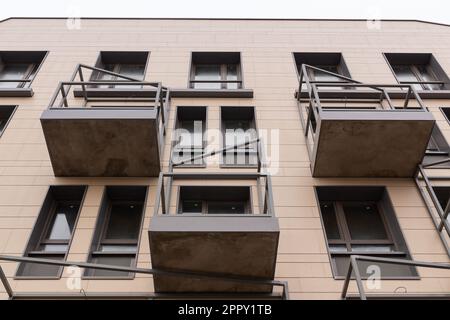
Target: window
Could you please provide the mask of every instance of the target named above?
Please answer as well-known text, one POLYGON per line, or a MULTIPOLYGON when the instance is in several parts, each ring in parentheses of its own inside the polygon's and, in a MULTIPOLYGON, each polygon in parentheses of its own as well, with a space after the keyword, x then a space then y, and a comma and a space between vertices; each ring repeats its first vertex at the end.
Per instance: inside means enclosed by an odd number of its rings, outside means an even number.
POLYGON ((0 136, 1 136, 10 120, 11 119, 13 114, 16 109, 16 106, 0 106, 0 136))
POLYGON ((240 145, 242 146, 228 150, 224 150, 222 156, 222 161, 223 165, 240 166, 248 166, 257 165, 258 157, 257 142, 245 145, 241 145, 253 141, 258 137, 256 129, 254 110, 254 107, 221 107, 221 114, 222 124, 223 144, 224 148, 240 145))
MULTIPOLYGON (((435 193, 443 212, 445 212, 450 209, 450 187, 443 186, 439 187, 434 186, 436 187, 433 187, 433 190, 435 193)), ((448 217, 447 215, 447 220, 450 224, 450 214, 448 217)))
MULTIPOLYGON (((29 241, 25 254, 25 256, 32 257, 59 260, 64 260, 67 254, 81 206, 83 198, 86 188, 82 186, 51 186, 45 200, 29 241)), ((58 277, 62 268, 57 266, 29 263, 21 263, 18 270, 17 275, 24 277, 58 277)))
POLYGON ((25 51, 2 51, 0 54, 0 89, 21 88, 29 88, 32 80, 33 80, 39 68, 45 57, 46 52, 25 51), (12 81, 17 80, 19 81, 12 81))
MULTIPOLYGON (((136 79, 144 80, 145 72, 148 59, 148 52, 101 52, 95 67, 102 69, 136 79)), ((93 72, 91 79, 93 81, 126 81, 126 79, 100 72, 93 72)), ((100 85, 95 87, 100 88, 118 88, 125 89, 142 88, 138 85, 117 85, 100 85)))
POLYGON ((437 90, 448 89, 449 78, 432 54, 400 53, 386 53, 385 56, 392 69, 392 70, 396 77, 398 82, 402 84, 412 84, 416 90, 437 90))
MULTIPOLYGON (((341 53, 294 53, 294 57, 297 68, 298 73, 300 76, 302 64, 306 64, 329 72, 339 74, 346 77, 350 78, 350 74, 348 69, 341 53)), ((312 69, 308 69, 308 74, 309 78, 313 81, 318 81, 331 82, 344 81, 339 78, 333 75, 317 70, 312 69)), ((326 88, 325 86, 320 89, 326 88)), ((333 89, 330 86, 329 89, 333 89)))
MULTIPOLYGON (((317 187, 317 194, 319 201, 320 211, 335 275, 339 277, 345 276, 348 268, 350 254, 367 255, 408 259, 409 255, 391 204, 386 191, 384 187, 317 187)), ((388 278, 410 276, 416 276, 415 269, 404 266, 384 264, 379 264, 382 277, 388 278)), ((361 272, 367 276, 370 274, 363 262, 361 262, 361 272)), ((374 263, 370 261, 369 265, 374 263)))
POLYGON ((240 53, 236 52, 194 52, 192 55, 192 61, 190 79, 190 88, 201 89, 242 89, 242 75, 241 68, 240 53))
POLYGON ((430 156, 431 155, 448 155, 449 151, 449 147, 444 136, 443 135, 437 124, 435 124, 433 128, 432 134, 429 141, 426 152, 426 155, 430 156))
POLYGON ((181 186, 179 192, 179 197, 178 214, 249 214, 252 212, 250 198, 250 187, 242 186, 181 186))
MULTIPOLYGON (((106 188, 102 204, 99 218, 97 222, 93 243, 91 249, 90 262, 98 264, 103 264, 130 267, 135 266, 137 256, 147 189, 146 187, 133 187, 111 186, 106 188)), ((93 269, 86 269, 85 275, 96 277, 127 277, 133 275, 126 272, 93 269)))
MULTIPOLYGON (((178 107, 175 128, 176 130, 174 136, 174 144, 172 154, 172 161, 175 163, 182 161, 188 160, 193 157, 200 156, 204 151, 205 142, 204 133, 206 129, 206 107, 178 107)), ((187 166, 200 166, 204 165, 203 159, 200 158, 193 161, 188 161, 184 164, 187 166)))

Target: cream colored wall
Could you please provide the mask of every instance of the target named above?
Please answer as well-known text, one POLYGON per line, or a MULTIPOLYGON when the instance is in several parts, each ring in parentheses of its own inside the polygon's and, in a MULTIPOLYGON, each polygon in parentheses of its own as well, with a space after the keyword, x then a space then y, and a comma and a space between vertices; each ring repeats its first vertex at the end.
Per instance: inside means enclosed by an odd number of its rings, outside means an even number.
MULTIPOLYGON (((107 20, 82 20, 81 30, 67 30, 65 20, 10 20, 0 24, 0 50, 46 50, 50 52, 32 86, 35 93, 32 98, 0 98, 0 105, 19 105, 18 109, 0 140, 0 254, 22 255, 32 228, 49 185, 60 184, 85 184, 89 186, 68 259, 74 261, 86 261, 104 186, 116 184, 142 184, 150 186, 138 262, 138 267, 150 267, 150 257, 147 232, 153 210, 156 179, 96 178, 54 178, 39 120, 41 112, 46 108, 58 82, 69 79, 77 63, 94 64, 100 50, 144 50, 151 51, 146 79, 158 81, 171 88, 186 88, 191 51, 241 51, 245 87, 254 89, 254 99, 173 99, 163 165, 168 163, 170 137, 176 105, 208 106, 208 127, 219 127, 219 106, 255 106, 258 129, 280 129, 280 171, 272 178, 276 214, 279 218, 281 230, 276 270, 277 279, 288 280, 292 299, 338 298, 343 282, 333 279, 313 187, 317 185, 383 185, 387 187, 406 240, 414 259, 437 262, 449 261, 412 179, 312 179, 298 113, 293 95, 298 83, 292 52, 316 51, 342 52, 353 78, 365 82, 395 84, 395 80, 381 52, 432 52, 445 70, 450 75, 450 53, 449 28, 430 24, 411 22, 382 22, 380 30, 369 30, 365 22, 285 21, 107 20)), ((409 292, 450 293, 450 272, 420 270, 421 281, 383 281, 383 290, 390 293, 398 286, 406 287, 409 292)), ((153 285, 150 276, 137 275, 134 280, 83 280, 82 285, 86 292, 152 292, 153 285)), ((64 275, 61 280, 12 280, 17 266, 13 263, 0 262, 16 292, 67 292, 64 275)), ((448 101, 425 101, 434 114, 442 131, 450 142, 450 128, 437 107, 450 104, 448 101)))

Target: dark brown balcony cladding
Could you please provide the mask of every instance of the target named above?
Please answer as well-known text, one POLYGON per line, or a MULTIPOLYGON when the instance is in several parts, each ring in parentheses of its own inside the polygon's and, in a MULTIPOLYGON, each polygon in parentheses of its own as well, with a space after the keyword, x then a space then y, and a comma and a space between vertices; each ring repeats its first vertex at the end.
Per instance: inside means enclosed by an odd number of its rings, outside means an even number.
POLYGON ((325 80, 321 81, 311 80, 308 74, 308 69, 318 69, 308 65, 301 66, 298 104, 311 164, 311 169, 314 177, 413 177, 426 152, 435 122, 433 116, 424 106, 414 87, 408 84, 390 85, 364 84, 341 75, 320 69, 320 73, 328 73, 340 80, 336 81, 325 80), (397 92, 397 97, 393 100, 387 90, 397 92), (351 87, 352 94, 345 95, 344 91, 351 87))
MULTIPOLYGON (((157 176, 160 171, 160 157, 162 150, 170 99, 170 91, 159 83, 145 82, 98 68, 79 65, 70 82, 61 82, 48 108, 41 116, 41 122, 55 176, 122 176, 126 177, 141 176, 157 176), (121 87, 121 96, 116 95, 97 97, 88 96, 87 92, 90 86, 121 87), (113 80, 89 81, 83 81, 84 77, 88 77, 89 72, 104 73, 118 78, 113 80), (153 93, 148 96, 135 95, 135 90, 139 88, 153 93), (81 97, 75 97, 69 93, 74 90, 81 90, 81 97), (127 87, 134 88, 127 94, 127 87)), ((101 89, 115 91, 116 87, 101 89)))
MULTIPOLYGON (((262 174, 201 174, 168 173, 160 175, 155 212, 150 224, 149 235, 152 264, 155 269, 190 272, 251 280, 269 281, 274 279, 279 233, 278 221, 274 214, 269 176, 262 174), (182 183, 175 189, 176 209, 171 205, 170 192, 165 194, 164 179, 171 190, 173 184, 182 183), (194 180, 203 180, 202 186, 189 184, 194 180), (219 184, 225 180, 229 182, 225 187, 219 184), (236 181, 236 186, 230 185, 229 181, 236 181), (258 193, 257 200, 251 196, 258 193)), ((196 292, 237 293, 272 293, 273 286, 269 284, 253 284, 206 279, 184 278, 155 275, 154 280, 155 292, 166 293, 196 292)))

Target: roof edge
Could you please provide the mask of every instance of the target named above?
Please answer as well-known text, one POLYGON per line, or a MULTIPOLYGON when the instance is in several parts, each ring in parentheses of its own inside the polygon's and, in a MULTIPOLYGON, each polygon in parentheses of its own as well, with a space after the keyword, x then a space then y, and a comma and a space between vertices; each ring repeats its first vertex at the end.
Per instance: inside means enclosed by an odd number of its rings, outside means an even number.
MULTIPOLYGON (((87 20, 199 20, 212 21, 216 20, 218 21, 222 20, 227 21, 339 21, 361 21, 374 20, 372 19, 333 19, 319 18, 315 19, 311 18, 242 18, 181 18, 159 17, 152 17, 154 18, 146 17, 80 17, 80 19, 87 20)), ((413 22, 436 25, 441 26, 450 27, 450 24, 429 21, 416 19, 379 19, 379 21, 386 22, 413 22)), ((75 17, 9 17, 0 21, 0 23, 5 22, 11 20, 49 20, 68 19, 72 19, 75 17)))

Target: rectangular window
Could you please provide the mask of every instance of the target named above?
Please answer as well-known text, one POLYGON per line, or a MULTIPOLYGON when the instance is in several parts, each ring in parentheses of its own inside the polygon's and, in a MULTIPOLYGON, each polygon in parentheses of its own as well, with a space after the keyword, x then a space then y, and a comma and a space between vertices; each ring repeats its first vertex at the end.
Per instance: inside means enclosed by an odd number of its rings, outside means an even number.
MULTIPOLYGON (((107 51, 105 52, 101 52, 96 64, 96 67, 102 69, 135 79, 144 80, 148 57, 148 52, 111 52, 107 51)), ((126 79, 116 76, 96 71, 92 73, 91 81, 127 81, 126 79)), ((112 88, 129 89, 142 88, 138 85, 128 85, 112 84, 110 85, 100 85, 95 87, 100 88, 112 88)))
MULTIPOLYGON (((80 210, 86 187, 80 186, 51 186, 45 200, 26 249, 25 256, 32 257, 59 260, 65 260, 74 231, 76 223, 80 210)), ((29 263, 21 263, 18 270, 17 275, 24 277, 57 277, 60 273, 61 267, 48 265, 29 263)))
MULTIPOLYGON (((136 187, 108 186, 105 191, 96 227, 89 261, 96 264, 102 264, 118 266, 133 267, 136 263, 145 203, 147 188, 143 186, 136 187)), ((86 269, 85 276, 102 277, 128 277, 134 275, 127 272, 92 269, 86 269)))
POLYGON ((15 110, 16 110, 16 106, 0 106, 0 136, 1 136, 6 128, 6 127, 13 115, 15 110))
POLYGON ((440 90, 448 88, 449 79, 442 68, 432 54, 422 53, 386 53, 385 56, 392 69, 392 70, 396 77, 398 82, 402 84, 410 84, 417 90, 440 90))
MULTIPOLYGON (((327 239, 334 272, 337 277, 345 276, 348 269, 350 255, 354 254, 409 259, 409 254, 386 190, 382 187, 317 187, 317 194, 319 201, 321 216, 327 239)), ((414 268, 396 265, 379 264, 382 276, 386 278, 403 276, 408 277, 417 275, 414 268)), ((367 270, 361 267, 361 272, 368 276, 367 270)), ((376 264, 372 262, 368 264, 376 264)))
POLYGON ((27 88, 29 87, 45 57, 46 52, 25 51, 2 51, 0 54, 0 89, 17 88, 27 88))
POLYGON ((240 53, 236 52, 194 52, 192 55, 192 60, 190 80, 190 88, 201 89, 242 89, 242 83, 240 53))
POLYGON ((255 116, 253 107, 222 107, 221 112, 223 143, 224 149, 231 148, 228 150, 224 150, 222 156, 222 165, 239 166, 253 166, 257 165, 258 157, 257 142, 248 143, 256 140, 258 136, 256 129, 255 116), (237 145, 239 147, 232 148, 237 145))
POLYGON ((192 157, 198 157, 204 153, 205 140, 204 133, 206 129, 206 107, 178 107, 177 112, 175 128, 174 141, 172 152, 172 160, 175 164, 185 160, 185 166, 203 166, 204 162, 202 158, 199 158, 193 161, 189 161, 192 157))
POLYGON ((242 186, 180 186, 179 195, 178 214, 250 214, 252 211, 250 197, 250 187, 242 186))
MULTIPOLYGON (((293 53, 299 76, 301 72, 301 66, 304 64, 312 66, 326 71, 344 76, 349 78, 351 77, 349 71, 341 53, 333 53, 311 52, 293 53)), ((345 81, 336 76, 319 70, 311 69, 307 69, 308 74, 310 81, 329 82, 338 82, 345 81)), ((320 87, 320 89, 342 89, 342 87, 320 87)))

